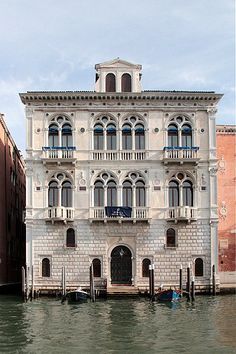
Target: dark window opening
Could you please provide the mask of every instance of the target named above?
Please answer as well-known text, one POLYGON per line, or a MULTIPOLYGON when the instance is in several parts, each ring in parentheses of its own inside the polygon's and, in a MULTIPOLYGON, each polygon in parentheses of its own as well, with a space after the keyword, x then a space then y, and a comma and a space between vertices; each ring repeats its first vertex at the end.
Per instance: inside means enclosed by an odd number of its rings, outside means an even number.
POLYGON ((176 237, 175 230, 171 228, 167 230, 166 237, 166 247, 176 247, 176 237))
POLYGON ((203 260, 201 258, 197 258, 195 261, 195 276, 203 276, 203 260))
POLYGON ((121 91, 124 92, 131 92, 131 78, 130 74, 125 73, 125 74, 122 75, 121 82, 121 91))
POLYGON ((74 229, 71 228, 67 230, 66 241, 66 246, 69 247, 75 247, 75 233, 74 229))
POLYGON ((116 78, 114 74, 110 73, 106 75, 106 92, 116 92, 116 78))
POLYGON ((42 277, 50 277, 50 260, 48 258, 44 258, 42 261, 42 277))
POLYGON ((96 258, 94 258, 92 264, 93 262, 93 271, 94 277, 101 277, 101 263, 100 259, 96 258))
POLYGON ((146 258, 144 260, 143 258, 142 265, 142 277, 149 277, 149 265, 151 265, 151 263, 150 259, 146 258))

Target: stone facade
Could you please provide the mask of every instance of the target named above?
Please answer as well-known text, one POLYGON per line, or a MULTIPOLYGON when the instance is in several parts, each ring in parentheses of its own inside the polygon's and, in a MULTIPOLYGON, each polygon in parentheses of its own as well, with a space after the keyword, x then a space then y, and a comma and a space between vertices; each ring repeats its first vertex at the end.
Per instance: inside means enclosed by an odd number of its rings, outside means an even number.
POLYGON ((219 241, 219 271, 221 283, 228 286, 236 283, 236 217, 235 213, 236 207, 236 175, 235 162, 236 126, 224 126, 218 125, 216 130, 217 138, 218 175, 218 203, 219 225, 218 231, 219 241))
POLYGON ((132 64, 118 58, 112 61, 96 65, 96 79, 95 92, 29 92, 19 94, 26 107, 27 133, 27 206, 26 217, 27 239, 27 263, 34 273, 34 285, 36 289, 61 289, 62 266, 66 268, 67 288, 89 285, 89 266, 94 259, 100 264, 96 270, 98 278, 107 282, 108 287, 119 284, 130 284, 141 289, 148 288, 148 279, 145 273, 145 263, 155 263, 155 276, 157 287, 161 282, 165 286, 178 285, 179 266, 186 268, 190 263, 198 288, 207 289, 211 283, 211 271, 213 263, 218 270, 217 233, 217 171, 215 121, 216 106, 222 95, 213 92, 141 91, 141 65, 132 64), (123 268, 122 259, 126 262, 123 268), (68 240, 72 238, 72 246, 68 240))

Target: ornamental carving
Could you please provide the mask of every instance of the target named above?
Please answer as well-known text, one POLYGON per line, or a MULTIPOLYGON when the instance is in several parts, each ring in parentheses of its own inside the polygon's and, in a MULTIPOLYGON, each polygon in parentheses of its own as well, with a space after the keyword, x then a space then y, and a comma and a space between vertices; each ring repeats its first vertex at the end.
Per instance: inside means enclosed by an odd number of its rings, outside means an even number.
POLYGON ((226 165, 226 163, 223 156, 222 156, 220 160, 218 162, 218 171, 223 174, 225 173, 226 165))
POLYGON ((211 176, 216 176, 218 170, 217 167, 213 167, 209 169, 210 175, 211 176))
POLYGON ((221 207, 219 209, 219 215, 221 219, 225 220, 225 219, 227 216, 227 207, 225 201, 222 201, 221 207))

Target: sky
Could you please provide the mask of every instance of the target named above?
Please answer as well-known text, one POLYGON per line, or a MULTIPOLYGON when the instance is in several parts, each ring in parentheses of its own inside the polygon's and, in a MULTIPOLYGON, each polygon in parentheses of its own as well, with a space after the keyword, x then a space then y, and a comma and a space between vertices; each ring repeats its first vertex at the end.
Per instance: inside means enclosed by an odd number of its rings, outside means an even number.
POLYGON ((125 60, 142 65, 142 90, 175 90, 212 91, 225 94, 218 107, 217 124, 235 124, 235 31, 234 26, 235 0, 92 0, 42 0, 38 1, 26 0, 0 0, 0 112, 4 114, 6 123, 16 144, 24 156, 26 145, 24 106, 19 99, 19 92, 33 91, 94 90, 95 64, 119 57, 125 60))

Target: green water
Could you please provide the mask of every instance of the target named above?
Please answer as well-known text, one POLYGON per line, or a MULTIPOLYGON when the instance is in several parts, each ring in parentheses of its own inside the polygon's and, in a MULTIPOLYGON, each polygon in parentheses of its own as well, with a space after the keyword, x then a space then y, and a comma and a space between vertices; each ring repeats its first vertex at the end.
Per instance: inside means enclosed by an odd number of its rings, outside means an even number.
POLYGON ((71 304, 61 304, 59 300, 42 298, 29 303, 22 303, 19 298, 0 296, 0 353, 80 353, 84 354, 107 353, 186 353, 190 354, 201 353, 212 353, 217 354, 236 353, 236 295, 214 297, 200 296, 196 298, 195 304, 184 302, 172 305, 152 303, 145 299, 135 300, 131 299, 99 301, 95 303, 71 304))

